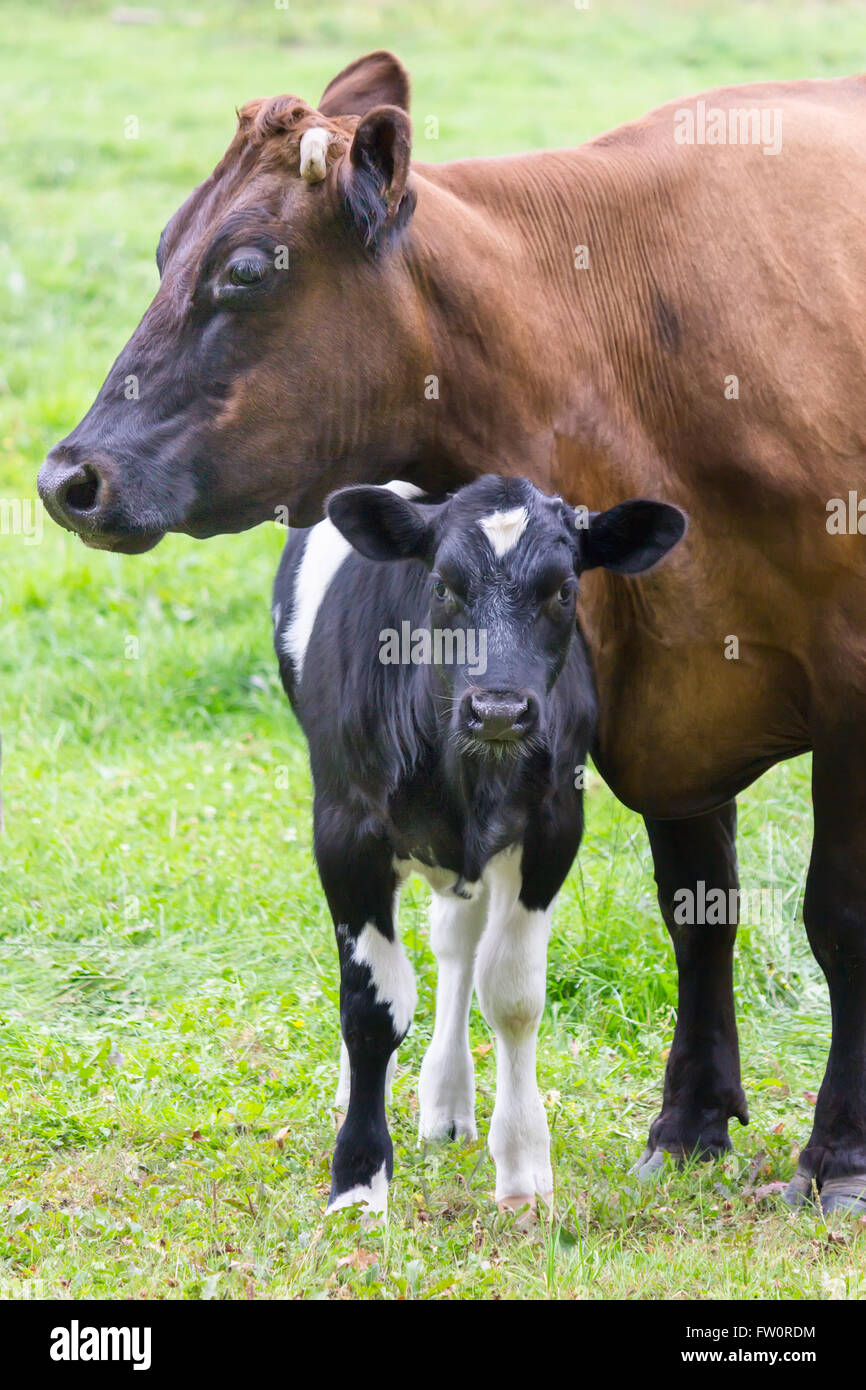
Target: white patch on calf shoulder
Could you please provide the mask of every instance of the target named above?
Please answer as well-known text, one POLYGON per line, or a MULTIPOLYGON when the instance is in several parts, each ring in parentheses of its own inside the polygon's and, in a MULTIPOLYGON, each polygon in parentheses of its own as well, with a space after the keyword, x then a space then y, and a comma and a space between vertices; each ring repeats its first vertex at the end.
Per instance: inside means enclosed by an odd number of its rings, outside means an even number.
POLYGON ((326 153, 333 136, 329 131, 321 127, 315 127, 304 132, 300 141, 300 175, 308 184, 322 181, 326 177, 327 169, 326 153))
POLYGON ((378 1003, 385 1005, 390 1009, 396 1035, 401 1038, 408 1029, 417 1003, 417 993, 414 974, 398 937, 390 940, 383 935, 374 924, 367 923, 354 942, 353 955, 355 963, 368 967, 378 1003))
MULTIPOLYGON (((296 682, 301 681, 306 653, 318 613, 331 582, 353 548, 327 517, 312 527, 308 535, 303 555, 295 573, 293 585, 293 611, 282 640, 283 649, 293 664, 296 682)), ((423 490, 404 480, 393 480, 383 486, 407 499, 423 495, 423 490)), ((275 623, 280 622, 276 615, 279 611, 278 605, 275 611, 275 623)))
POLYGON ((283 639, 283 648, 293 664, 296 680, 300 684, 307 649, 319 609, 332 580, 351 550, 349 544, 329 519, 325 519, 310 530, 302 558, 295 574, 293 611, 283 639))
POLYGON ((528 514, 525 507, 521 506, 507 511, 499 511, 479 520, 479 524, 486 535, 497 557, 502 558, 515 546, 524 532, 528 523, 528 514))
POLYGON ((370 1185, 358 1185, 338 1195, 327 1207, 326 1215, 346 1207, 359 1203, 371 1212, 382 1213, 387 1212, 387 1202, 388 1184, 384 1162, 374 1175, 370 1185))

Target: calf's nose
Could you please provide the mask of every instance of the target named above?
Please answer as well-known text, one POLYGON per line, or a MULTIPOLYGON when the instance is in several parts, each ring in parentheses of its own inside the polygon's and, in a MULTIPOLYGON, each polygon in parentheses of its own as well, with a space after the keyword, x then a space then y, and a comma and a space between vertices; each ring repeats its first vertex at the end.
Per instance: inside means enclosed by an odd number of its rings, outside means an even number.
POLYGON ((469 698, 468 724, 473 734, 483 739, 492 740, 518 739, 524 736, 534 725, 537 715, 536 703, 531 695, 519 692, 495 692, 481 691, 472 693, 469 698))

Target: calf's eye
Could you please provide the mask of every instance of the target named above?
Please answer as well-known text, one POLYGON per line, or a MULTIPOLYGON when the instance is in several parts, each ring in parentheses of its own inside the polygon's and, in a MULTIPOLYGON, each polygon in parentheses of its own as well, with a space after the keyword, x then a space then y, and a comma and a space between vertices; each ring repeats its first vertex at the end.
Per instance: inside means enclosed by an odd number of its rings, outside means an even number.
POLYGON ((564 604, 568 603, 573 599, 574 593, 574 586, 570 581, 566 581, 560 588, 557 596, 560 602, 564 604))
POLYGON ((433 594, 439 601, 443 601, 448 597, 449 593, 447 585, 442 580, 436 580, 433 584, 433 594))

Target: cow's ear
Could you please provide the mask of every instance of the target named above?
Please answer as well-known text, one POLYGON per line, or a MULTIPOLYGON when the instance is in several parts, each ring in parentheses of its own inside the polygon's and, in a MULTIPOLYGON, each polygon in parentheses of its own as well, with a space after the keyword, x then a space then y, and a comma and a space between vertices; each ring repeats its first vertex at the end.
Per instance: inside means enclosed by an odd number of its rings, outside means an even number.
POLYGON ((388 488, 371 486, 352 486, 334 493, 328 500, 326 506, 328 517, 345 538, 359 553, 372 560, 390 561, 418 558, 428 563, 432 560, 434 529, 424 511, 388 488))
POLYGON ((410 95, 410 83, 407 71, 393 54, 383 49, 363 56, 342 70, 327 86, 318 104, 318 109, 323 116, 334 117, 353 115, 364 117, 373 107, 386 104, 397 106, 408 112, 410 95))
POLYGON ((349 214, 367 249, 377 249, 386 234, 397 232, 406 225, 414 209, 415 195, 408 187, 411 153, 411 123, 405 111, 396 106, 388 105, 374 108, 364 116, 356 129, 344 168, 344 197, 349 214))
POLYGON ((666 555, 684 536, 688 523, 687 515, 676 506, 644 499, 623 502, 606 511, 588 514, 588 526, 579 530, 580 539, 579 566, 581 570, 600 567, 622 574, 636 574, 648 570, 666 555))

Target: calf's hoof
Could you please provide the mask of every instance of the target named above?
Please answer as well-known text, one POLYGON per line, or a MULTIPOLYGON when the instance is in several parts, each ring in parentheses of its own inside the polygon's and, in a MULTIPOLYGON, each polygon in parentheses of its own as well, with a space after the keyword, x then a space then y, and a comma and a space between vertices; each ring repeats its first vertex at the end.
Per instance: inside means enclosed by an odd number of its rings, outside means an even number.
POLYGON ((539 1218, 539 1201, 551 1213, 553 1209, 553 1194, 552 1190, 545 1193, 509 1195, 497 1198, 497 1208, 502 1213, 510 1213, 514 1214, 516 1226, 523 1230, 530 1230, 536 1226, 539 1218))
POLYGON ((418 1089, 419 1111, 419 1141, 476 1140, 474 1073, 471 1054, 467 1050, 464 1055, 456 1055, 431 1048, 425 1057, 420 1072, 418 1089))
POLYGON ((549 1193, 543 1193, 519 1194, 514 1197, 496 1197, 496 1205, 500 1212, 514 1212, 523 1211, 523 1207, 529 1207, 531 1212, 538 1211, 538 1202, 541 1201, 549 1211, 553 1206, 553 1194, 551 1190, 549 1193))
POLYGON ((449 1112, 434 1112, 422 1115, 419 1124, 419 1142, 447 1142, 462 1139, 473 1143, 477 1138, 477 1129, 473 1115, 453 1115, 449 1112))
POLYGON ((866 1173, 827 1179, 817 1188, 814 1177, 806 1170, 799 1167, 783 1195, 783 1200, 790 1206, 797 1208, 818 1203, 824 1216, 838 1211, 860 1216, 866 1213, 866 1173))
POLYGON ((388 1181, 385 1163, 373 1175, 369 1182, 340 1187, 337 1179, 333 1178, 330 1197, 326 1212, 326 1216, 339 1210, 358 1205, 365 1213, 385 1216, 387 1212, 388 1181))

